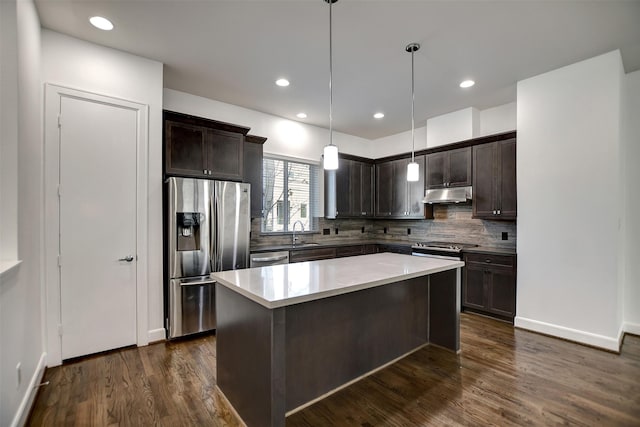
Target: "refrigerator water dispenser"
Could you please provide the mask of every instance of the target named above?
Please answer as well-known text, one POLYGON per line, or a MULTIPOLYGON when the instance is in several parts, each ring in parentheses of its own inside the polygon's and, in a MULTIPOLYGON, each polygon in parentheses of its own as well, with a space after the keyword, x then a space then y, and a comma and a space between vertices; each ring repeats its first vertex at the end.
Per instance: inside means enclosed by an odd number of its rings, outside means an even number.
POLYGON ((177 234, 176 238, 177 246, 176 251, 195 251, 200 250, 200 213, 196 212, 176 212, 176 228, 177 234))

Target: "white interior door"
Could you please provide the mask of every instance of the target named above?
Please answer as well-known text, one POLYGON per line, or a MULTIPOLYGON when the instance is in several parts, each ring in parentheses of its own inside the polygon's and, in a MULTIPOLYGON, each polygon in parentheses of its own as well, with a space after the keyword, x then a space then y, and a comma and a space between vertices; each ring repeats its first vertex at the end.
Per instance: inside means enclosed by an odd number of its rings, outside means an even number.
POLYGON ((136 343, 136 274, 137 262, 136 239, 136 180, 137 114, 135 110, 89 99, 64 96, 60 98, 60 231, 60 268, 61 340, 62 360, 129 345, 136 343))

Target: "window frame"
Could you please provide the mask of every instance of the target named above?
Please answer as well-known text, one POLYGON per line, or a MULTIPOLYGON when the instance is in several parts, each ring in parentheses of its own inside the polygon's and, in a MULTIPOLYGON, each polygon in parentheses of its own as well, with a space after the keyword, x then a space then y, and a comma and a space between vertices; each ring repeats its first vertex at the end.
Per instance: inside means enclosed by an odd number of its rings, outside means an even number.
MULTIPOLYGON (((289 184, 289 163, 305 165, 310 167, 308 190, 308 200, 306 204, 306 216, 308 227, 304 232, 297 230, 296 234, 304 233, 307 234, 319 233, 319 225, 318 216, 313 214, 320 209, 320 206, 314 206, 321 204, 320 197, 322 190, 320 186, 319 168, 322 166, 319 163, 308 160, 275 155, 270 155, 265 153, 263 157, 263 161, 268 160, 283 162, 283 170, 282 183, 284 198, 279 202, 275 201, 274 206, 277 211, 277 205, 281 204, 283 208, 283 221, 282 219, 283 230, 273 231, 265 230, 265 223, 269 210, 263 205, 264 216, 261 218, 260 231, 260 235, 289 235, 294 233, 289 229, 290 215, 289 184)), ((274 224, 280 224, 280 216, 276 213, 272 220, 274 224)), ((265 188, 266 180, 263 178, 263 193, 265 193, 265 188)), ((263 204, 267 201, 263 196, 263 204)))

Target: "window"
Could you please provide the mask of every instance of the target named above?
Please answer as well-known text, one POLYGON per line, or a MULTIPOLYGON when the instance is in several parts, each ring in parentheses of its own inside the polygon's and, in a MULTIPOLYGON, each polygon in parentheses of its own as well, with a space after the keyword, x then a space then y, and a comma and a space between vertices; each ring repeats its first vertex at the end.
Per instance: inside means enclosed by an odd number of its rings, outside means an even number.
MULTIPOLYGON (((304 225, 304 231, 317 230, 317 215, 313 215, 319 208, 319 167, 316 165, 294 161, 265 157, 263 161, 263 180, 264 208, 265 212, 262 222, 262 232, 288 232, 293 231, 293 225, 298 221, 304 225)), ((299 224, 295 231, 301 230, 299 224)))

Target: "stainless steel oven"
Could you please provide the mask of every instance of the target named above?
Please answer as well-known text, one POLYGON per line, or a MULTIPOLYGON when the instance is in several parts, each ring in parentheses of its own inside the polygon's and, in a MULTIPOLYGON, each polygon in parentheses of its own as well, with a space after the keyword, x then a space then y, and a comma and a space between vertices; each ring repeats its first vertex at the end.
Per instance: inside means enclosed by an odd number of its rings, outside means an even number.
POLYGON ((420 242, 412 245, 412 255, 417 256, 429 257, 456 260, 462 260, 462 250, 466 248, 476 247, 478 245, 463 243, 441 242, 420 242))

